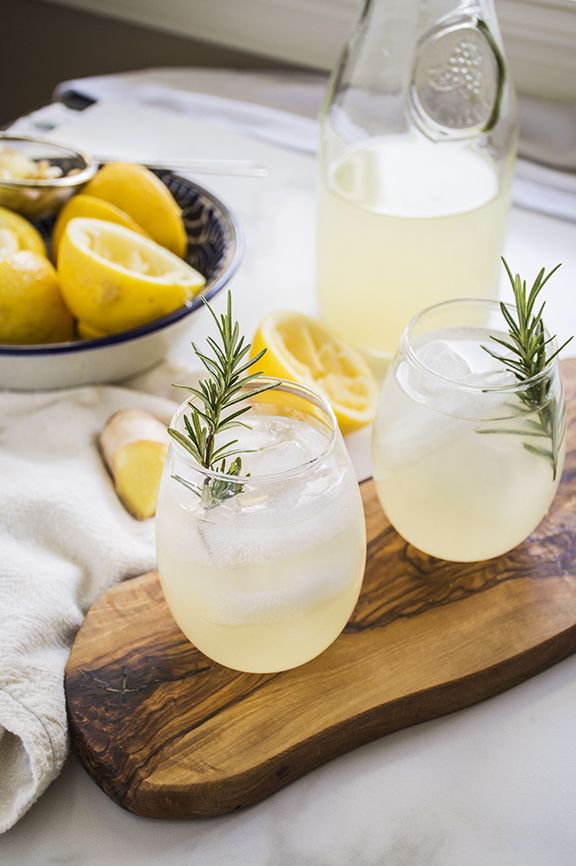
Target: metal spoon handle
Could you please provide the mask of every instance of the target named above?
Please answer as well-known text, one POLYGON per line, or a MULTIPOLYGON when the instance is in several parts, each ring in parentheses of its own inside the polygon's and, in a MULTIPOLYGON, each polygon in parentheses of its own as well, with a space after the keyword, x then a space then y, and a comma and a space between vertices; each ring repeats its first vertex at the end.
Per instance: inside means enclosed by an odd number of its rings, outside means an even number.
MULTIPOLYGON (((177 158, 171 159, 130 159, 131 162, 159 170, 183 170, 201 174, 254 177, 267 177, 269 172, 266 166, 250 160, 214 159, 177 158)), ((114 157, 96 154, 95 158, 101 165, 120 161, 118 157, 114 157)))

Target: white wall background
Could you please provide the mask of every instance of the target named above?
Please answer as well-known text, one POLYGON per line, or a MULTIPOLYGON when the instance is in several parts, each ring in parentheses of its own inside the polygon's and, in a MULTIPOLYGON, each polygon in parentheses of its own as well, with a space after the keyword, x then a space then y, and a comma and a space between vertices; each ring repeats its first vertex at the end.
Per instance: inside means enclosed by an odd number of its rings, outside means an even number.
MULTIPOLYGON (((209 42, 321 69, 331 69, 359 9, 359 0, 43 0, 53 3, 112 17, 180 35, 186 35, 209 42)), ((554 99, 576 99, 576 0, 495 0, 512 72, 517 85, 523 92, 554 99)))

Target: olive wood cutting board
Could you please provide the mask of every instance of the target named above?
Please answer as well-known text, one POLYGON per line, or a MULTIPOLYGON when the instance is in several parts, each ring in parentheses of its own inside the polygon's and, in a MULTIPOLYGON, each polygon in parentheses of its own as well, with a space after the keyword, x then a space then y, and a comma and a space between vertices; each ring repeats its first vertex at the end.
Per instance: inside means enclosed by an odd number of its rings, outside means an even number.
MULTIPOLYGON (((383 734, 462 708, 509 688, 576 651, 576 424, 571 420, 567 461, 559 492, 548 517, 524 544, 500 558, 480 563, 457 564, 436 560, 407 545, 384 519, 371 480, 361 485, 368 531, 368 557, 362 594, 351 620, 341 637, 322 656, 299 668, 276 675, 239 674, 210 661, 183 637, 166 607, 156 572, 113 586, 93 604, 72 648, 65 681, 71 735, 84 766, 100 787, 119 805, 137 814, 154 817, 218 815, 257 802, 323 762, 383 734)), ((576 359, 562 365, 570 408, 576 405, 576 359)))

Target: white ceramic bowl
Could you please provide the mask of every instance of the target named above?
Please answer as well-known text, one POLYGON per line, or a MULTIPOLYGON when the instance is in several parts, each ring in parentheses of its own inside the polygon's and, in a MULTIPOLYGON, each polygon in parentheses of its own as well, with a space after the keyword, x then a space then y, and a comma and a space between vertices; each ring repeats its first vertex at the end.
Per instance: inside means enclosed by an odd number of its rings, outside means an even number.
MULTIPOLYGON (((23 346, 0 344, 0 388, 12 390, 45 390, 119 381, 151 368, 163 358, 169 349, 190 328, 190 318, 202 305, 201 297, 209 299, 225 286, 236 270, 242 257, 243 243, 239 225, 227 207, 208 191, 188 180, 167 172, 155 172, 171 191, 182 209, 188 237, 186 260, 206 277, 206 286, 201 295, 195 298, 186 306, 148 324, 125 332, 94 340, 85 340, 66 343, 23 346)), ((45 236, 49 236, 54 218, 37 225, 45 236)))

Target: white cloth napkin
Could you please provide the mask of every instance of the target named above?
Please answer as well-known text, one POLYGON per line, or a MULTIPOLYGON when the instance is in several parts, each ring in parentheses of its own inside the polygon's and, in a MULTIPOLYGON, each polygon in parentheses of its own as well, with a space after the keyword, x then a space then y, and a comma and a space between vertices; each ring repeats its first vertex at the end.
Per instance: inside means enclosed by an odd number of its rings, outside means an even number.
MULTIPOLYGON (((0 834, 13 826, 58 775, 67 753, 68 742, 63 677, 70 645, 88 607, 101 592, 118 581, 155 568, 154 521, 139 522, 130 517, 117 498, 97 448, 97 436, 108 418, 121 408, 142 408, 168 424, 177 406, 171 382, 193 381, 198 374, 175 364, 166 363, 122 386, 99 386, 32 394, 0 392, 0 834)), ((349 437, 348 443, 359 479, 370 475, 367 429, 349 437)))
POLYGON ((86 611, 97 595, 116 581, 151 570, 155 563, 153 521, 139 522, 129 516, 117 498, 97 450, 96 437, 111 413, 123 408, 143 408, 168 423, 176 404, 162 396, 153 396, 145 391, 166 392, 166 382, 178 380, 168 364, 124 387, 104 386, 35 394, 0 393, 0 833, 11 827, 41 794, 61 770, 67 751, 67 730, 63 678, 69 647, 86 611))

